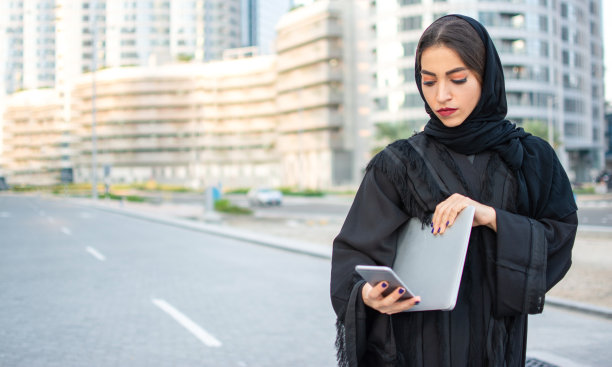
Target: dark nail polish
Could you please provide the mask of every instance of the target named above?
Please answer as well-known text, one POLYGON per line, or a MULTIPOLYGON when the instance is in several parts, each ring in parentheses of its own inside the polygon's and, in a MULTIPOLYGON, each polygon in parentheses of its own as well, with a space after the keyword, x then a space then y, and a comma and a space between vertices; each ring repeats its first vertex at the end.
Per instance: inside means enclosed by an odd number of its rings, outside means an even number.
POLYGON ((438 229, 437 233, 440 233, 441 229, 441 227, 439 228, 438 229))
POLYGON ((447 227, 449 225, 449 221, 447 221, 446 224, 447 227))
POLYGON ((433 227, 431 233, 434 233, 434 229, 435 230, 433 227))
POLYGON ((418 305, 420 304, 420 301, 417 301, 413 304, 418 305))
POLYGON ((387 284, 383 282, 382 285, 381 283, 382 288, 386 288, 387 286, 387 284))
POLYGON ((401 288, 398 290, 399 294, 403 294, 404 293, 404 289, 401 288))
POLYGON ((430 223, 430 227, 434 228, 433 227, 433 223, 434 222, 430 223))

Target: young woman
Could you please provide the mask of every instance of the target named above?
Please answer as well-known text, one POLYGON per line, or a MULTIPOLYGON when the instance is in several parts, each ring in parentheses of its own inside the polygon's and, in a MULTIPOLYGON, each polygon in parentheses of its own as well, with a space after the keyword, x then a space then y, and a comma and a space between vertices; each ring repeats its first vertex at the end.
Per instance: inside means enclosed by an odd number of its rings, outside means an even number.
POLYGON ((553 150, 548 143, 523 131, 505 119, 507 109, 502 66, 493 43, 484 27, 473 19, 458 14, 439 18, 422 35, 417 48, 415 73, 416 81, 430 119, 423 132, 391 144, 372 159, 341 231, 334 241, 331 278, 331 300, 338 319, 338 359, 341 366, 525 366, 527 314, 543 312, 544 294, 565 275, 571 265, 571 253, 577 226, 576 206, 568 179, 553 150), (453 225, 456 215, 469 204, 476 208, 467 256, 456 306, 453 311, 400 312, 409 309, 420 299, 399 300, 402 288, 383 298, 382 292, 388 285, 384 282, 372 286, 364 282, 353 269, 357 264, 393 266, 398 230, 413 216, 432 227, 432 237, 453 225))

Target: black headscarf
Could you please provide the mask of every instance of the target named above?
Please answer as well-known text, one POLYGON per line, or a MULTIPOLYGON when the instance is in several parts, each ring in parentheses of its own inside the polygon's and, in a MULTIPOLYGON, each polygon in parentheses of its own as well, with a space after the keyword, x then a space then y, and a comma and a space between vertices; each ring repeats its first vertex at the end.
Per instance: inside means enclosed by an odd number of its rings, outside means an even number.
POLYGON ((478 21, 466 16, 454 14, 448 16, 463 19, 475 29, 484 45, 486 56, 484 72, 482 78, 482 89, 479 102, 463 123, 455 127, 446 127, 427 104, 422 90, 420 60, 416 59, 415 78, 421 96, 425 102, 426 110, 431 118, 425 127, 424 133, 434 138, 452 150, 464 154, 474 154, 489 150, 497 152, 500 156, 517 175, 518 183, 518 205, 519 213, 535 218, 545 217, 560 218, 577 210, 568 179, 554 152, 549 145, 534 137, 506 119, 507 107, 503 67, 495 47, 486 29, 478 21))

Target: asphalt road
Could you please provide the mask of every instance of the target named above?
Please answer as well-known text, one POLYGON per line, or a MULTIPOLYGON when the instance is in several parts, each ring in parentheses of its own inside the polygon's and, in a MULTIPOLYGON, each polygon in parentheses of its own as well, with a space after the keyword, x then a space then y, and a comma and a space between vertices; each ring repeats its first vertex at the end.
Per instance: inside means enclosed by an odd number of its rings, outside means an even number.
MULTIPOLYGON (((107 212, 54 200, 29 197, 0 196, 0 362, 0 366, 283 366, 334 366, 334 317, 328 299, 329 261, 107 212)), ((612 320, 592 317, 548 307, 543 314, 530 317, 528 355, 565 367, 606 365, 612 358, 612 320)))
POLYGON ((328 298, 329 265, 328 261, 104 212, 36 198, 0 196, 0 366, 277 366, 333 366, 335 361, 334 340, 334 316, 328 298))

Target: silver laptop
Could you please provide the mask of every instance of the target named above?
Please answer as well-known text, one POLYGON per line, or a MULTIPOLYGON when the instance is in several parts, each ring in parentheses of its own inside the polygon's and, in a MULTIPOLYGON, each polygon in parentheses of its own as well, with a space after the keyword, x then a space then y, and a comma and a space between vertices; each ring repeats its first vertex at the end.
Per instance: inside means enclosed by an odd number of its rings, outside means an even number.
POLYGON ((419 219, 413 218, 403 227, 398 238, 396 257, 393 266, 393 270, 408 287, 413 294, 421 297, 421 302, 406 312, 433 310, 452 310, 455 306, 466 256, 475 210, 474 206, 467 206, 458 216, 454 224, 441 235, 433 235, 429 226, 423 227, 419 219))

